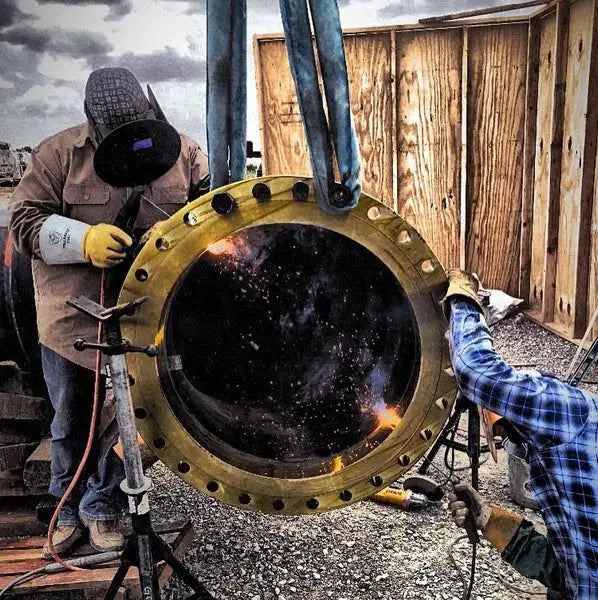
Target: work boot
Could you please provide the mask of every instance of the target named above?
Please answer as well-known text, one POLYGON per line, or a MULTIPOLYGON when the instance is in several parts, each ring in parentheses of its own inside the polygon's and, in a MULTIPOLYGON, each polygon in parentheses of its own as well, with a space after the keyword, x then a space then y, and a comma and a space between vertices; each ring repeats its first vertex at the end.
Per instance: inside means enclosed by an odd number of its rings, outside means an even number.
MULTIPOLYGON (((61 557, 68 554, 80 543, 84 536, 84 530, 82 526, 78 525, 61 525, 59 524, 53 532, 52 539, 54 550, 61 557)), ((45 560, 53 560, 47 540, 43 547, 42 555, 45 560)))
POLYGON ((99 552, 108 552, 122 549, 124 545, 124 536, 118 529, 118 524, 117 520, 95 520, 80 514, 80 517, 83 523, 87 528, 89 533, 89 541, 91 546, 99 552))

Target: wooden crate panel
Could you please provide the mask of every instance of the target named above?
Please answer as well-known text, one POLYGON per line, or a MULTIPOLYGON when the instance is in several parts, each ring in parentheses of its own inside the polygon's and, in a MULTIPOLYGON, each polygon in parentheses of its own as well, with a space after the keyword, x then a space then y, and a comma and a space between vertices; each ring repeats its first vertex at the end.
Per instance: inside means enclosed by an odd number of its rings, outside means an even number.
MULTIPOLYGON (((598 307, 598 157, 595 157, 595 167, 594 188, 593 209, 591 235, 591 249, 589 277, 588 308, 588 319, 591 319, 594 312, 598 307)), ((590 335, 590 339, 598 338, 598 322, 596 322, 590 335)))
POLYGON ((468 174, 467 194, 468 210, 468 228, 466 240, 466 267, 477 273, 487 287, 498 288, 514 295, 518 292, 519 256, 521 217, 527 52, 527 25, 511 25, 473 28, 469 32, 468 71, 468 174))
MULTIPOLYGON (((393 168, 393 90, 391 33, 385 32, 377 34, 345 36, 345 46, 350 87, 352 111, 361 155, 361 175, 363 191, 394 207, 393 168)), ((310 159, 293 81, 283 40, 260 40, 256 45, 256 53, 258 85, 258 100, 260 104, 264 174, 282 174, 311 175, 310 159)))
POLYGON ((577 0, 570 5, 570 15, 567 59, 566 92, 565 99, 560 198, 559 229, 557 257, 555 309, 554 317, 555 325, 565 331, 568 335, 573 336, 575 315, 577 268, 579 256, 580 241, 587 247, 588 240, 580 240, 581 192, 584 154, 590 63, 594 9, 594 0, 577 0))
POLYGON ((397 33, 396 49, 397 57, 397 114, 398 188, 397 211, 417 229, 445 266, 458 266, 460 261, 459 252, 461 125, 461 87, 462 31, 458 29, 446 30, 397 33))
POLYGON ((550 150, 552 123, 554 75, 554 67, 553 63, 555 50, 556 16, 552 14, 541 21, 537 112, 534 187, 533 224, 529 306, 534 311, 541 315, 544 293, 543 287, 544 261, 546 250, 546 237, 547 217, 550 175, 550 150))
POLYGON ((387 32, 378 34, 344 36, 349 80, 352 112, 361 156, 361 177, 363 190, 393 208, 395 204, 393 178, 393 90, 391 33, 387 32))
POLYGON ((309 155, 293 81, 288 61, 284 40, 261 40, 255 44, 256 72, 262 136, 263 169, 264 175, 281 174, 310 175, 311 171, 309 155))

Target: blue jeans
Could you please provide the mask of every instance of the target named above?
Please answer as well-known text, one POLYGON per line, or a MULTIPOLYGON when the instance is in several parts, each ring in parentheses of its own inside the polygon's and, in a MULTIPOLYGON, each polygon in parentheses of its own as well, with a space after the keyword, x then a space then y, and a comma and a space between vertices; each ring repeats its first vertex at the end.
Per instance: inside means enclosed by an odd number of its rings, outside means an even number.
MULTIPOLYGON (((41 345, 41 354, 44 377, 55 414, 51 424, 51 478, 49 489, 51 495, 61 498, 70 483, 82 457, 88 438, 93 402, 95 376, 93 372, 69 361, 48 348, 41 345)), ((94 439, 94 445, 78 484, 72 492, 59 515, 58 523, 65 525, 79 525, 79 512, 92 519, 101 520, 112 520, 120 517, 123 496, 119 486, 124 477, 123 463, 112 449, 118 438, 118 429, 113 424, 100 439, 94 439)), ((105 395, 105 379, 103 376, 100 386, 100 409, 105 395)))

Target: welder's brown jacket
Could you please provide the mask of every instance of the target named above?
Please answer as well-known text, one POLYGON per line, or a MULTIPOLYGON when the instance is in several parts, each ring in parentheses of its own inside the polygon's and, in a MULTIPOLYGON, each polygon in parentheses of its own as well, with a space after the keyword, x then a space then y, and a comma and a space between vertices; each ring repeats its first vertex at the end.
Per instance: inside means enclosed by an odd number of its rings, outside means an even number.
MULTIPOLYGON (((30 164, 9 203, 10 229, 17 248, 32 259, 39 338, 41 343, 71 361, 91 369, 94 369, 95 351, 77 352, 73 347, 74 340, 80 336, 89 341, 97 341, 97 324, 91 319, 65 304, 70 296, 83 295, 99 302, 101 271, 90 264, 48 265, 41 260, 39 245, 39 232, 44 221, 52 214, 57 214, 93 225, 101 222, 112 223, 127 197, 127 189, 110 187, 97 177, 93 168, 94 145, 87 123, 63 131, 45 140, 33 151, 30 164)), ((142 199, 135 227, 146 228, 166 218, 162 210, 171 215, 181 208, 208 175, 207 158, 195 141, 181 135, 182 148, 179 158, 171 170, 151 184, 149 198, 161 211, 142 199)))

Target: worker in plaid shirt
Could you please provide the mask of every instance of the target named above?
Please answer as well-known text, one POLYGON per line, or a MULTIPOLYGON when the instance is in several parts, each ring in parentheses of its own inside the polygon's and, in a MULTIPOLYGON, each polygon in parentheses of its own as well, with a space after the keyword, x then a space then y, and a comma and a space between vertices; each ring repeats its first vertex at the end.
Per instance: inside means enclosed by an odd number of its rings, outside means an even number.
MULTIPOLYGON (((490 542, 501 551, 503 558, 524 575, 542 582, 548 587, 548 598, 572 600, 598 600, 598 396, 570 386, 555 378, 519 373, 504 362, 494 349, 477 294, 477 281, 465 272, 453 269, 448 271, 449 287, 444 301, 445 311, 450 318, 450 345, 452 362, 459 389, 466 398, 508 420, 518 431, 528 445, 531 471, 530 485, 543 514, 548 533, 546 537, 535 531, 531 523, 514 514, 486 504, 481 496, 465 483, 457 485, 455 490, 467 493, 473 501, 476 525, 490 542)), ((468 513, 467 506, 453 495, 449 507, 457 524, 462 526, 468 513)))

